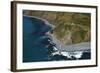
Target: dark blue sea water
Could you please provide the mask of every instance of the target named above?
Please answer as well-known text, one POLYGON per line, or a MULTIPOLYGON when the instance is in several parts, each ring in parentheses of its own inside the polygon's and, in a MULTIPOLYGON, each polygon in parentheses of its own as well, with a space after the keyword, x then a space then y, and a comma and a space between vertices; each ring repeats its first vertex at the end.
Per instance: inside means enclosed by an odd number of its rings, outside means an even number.
MULTIPOLYGON (((50 61, 59 60, 57 61, 62 60, 76 60, 76 59, 75 57, 69 58, 66 57, 62 55, 57 55, 51 56, 50 53, 53 52, 52 50, 52 44, 51 47, 51 48, 49 48, 45 47, 49 44, 50 44, 47 40, 47 39, 51 37, 45 33, 49 31, 50 31, 51 27, 51 26, 46 23, 41 19, 40 19, 33 17, 23 16, 23 62, 37 62, 46 61, 50 61)), ((83 59, 90 59, 91 57, 91 53, 89 52, 84 52, 80 59, 80 60, 83 59)), ((52 42, 52 39, 51 40, 52 42)))

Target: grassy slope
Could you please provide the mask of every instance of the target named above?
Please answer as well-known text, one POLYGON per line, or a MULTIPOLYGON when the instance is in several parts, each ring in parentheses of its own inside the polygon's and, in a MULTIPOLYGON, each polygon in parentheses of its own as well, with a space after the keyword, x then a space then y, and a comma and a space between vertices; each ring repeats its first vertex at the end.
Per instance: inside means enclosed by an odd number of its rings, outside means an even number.
POLYGON ((91 37, 90 32, 91 34, 90 29, 91 31, 90 25, 91 27, 90 23, 91 25, 90 21, 91 15, 88 13, 81 13, 65 12, 48 12, 44 11, 46 12, 42 11, 26 11, 28 10, 24 11, 24 15, 36 16, 42 18, 46 19, 50 23, 54 25, 55 25, 55 29, 53 31, 53 35, 58 39, 64 44, 70 44, 84 42, 89 42, 90 40, 90 35, 91 37))

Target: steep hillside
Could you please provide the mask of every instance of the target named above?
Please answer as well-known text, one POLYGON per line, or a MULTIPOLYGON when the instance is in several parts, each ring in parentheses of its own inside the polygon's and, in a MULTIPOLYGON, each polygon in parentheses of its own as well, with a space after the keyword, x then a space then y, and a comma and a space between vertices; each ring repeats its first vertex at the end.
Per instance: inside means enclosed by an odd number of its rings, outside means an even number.
POLYGON ((54 36, 58 39, 64 44, 73 44, 83 42, 90 42, 91 32, 90 33, 91 29, 91 19, 90 21, 91 17, 91 14, 87 13, 82 13, 66 12, 57 12, 41 11, 34 11, 24 10, 23 13, 24 15, 33 16, 34 16, 45 19, 50 23, 56 27, 50 32, 54 35, 52 36, 54 36))

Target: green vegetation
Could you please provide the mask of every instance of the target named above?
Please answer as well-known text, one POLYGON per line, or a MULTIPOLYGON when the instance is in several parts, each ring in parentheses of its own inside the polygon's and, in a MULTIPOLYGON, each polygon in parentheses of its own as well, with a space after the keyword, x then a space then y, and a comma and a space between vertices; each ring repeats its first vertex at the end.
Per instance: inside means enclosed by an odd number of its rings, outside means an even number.
POLYGON ((34 11, 24 10, 23 14, 26 15, 39 17, 45 19, 50 23, 54 25, 55 25, 55 27, 53 31, 53 35, 58 39, 64 44, 71 44, 75 43, 86 42, 90 41, 91 33, 90 35, 91 27, 90 29, 91 25, 91 14, 89 13, 83 13, 67 12, 57 12, 41 11, 34 11))

